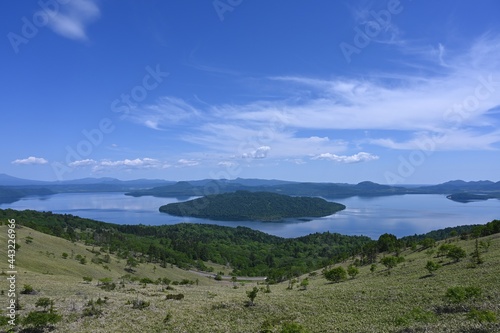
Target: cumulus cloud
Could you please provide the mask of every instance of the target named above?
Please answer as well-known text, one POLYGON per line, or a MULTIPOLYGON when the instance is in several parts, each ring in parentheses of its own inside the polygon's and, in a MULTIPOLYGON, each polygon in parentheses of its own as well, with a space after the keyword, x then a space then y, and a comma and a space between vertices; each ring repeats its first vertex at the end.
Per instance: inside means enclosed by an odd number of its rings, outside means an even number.
POLYGON ((56 9, 41 11, 39 15, 48 15, 49 18, 48 23, 48 27, 56 33, 67 38, 77 40, 87 40, 87 37, 85 29, 88 24, 96 19, 100 14, 100 10, 94 1, 90 0, 73 0, 64 4, 60 4, 56 9))
POLYGON ((371 161, 379 159, 379 156, 364 152, 360 152, 351 156, 343 155, 338 155, 329 153, 325 153, 312 157, 312 159, 317 160, 328 160, 340 163, 348 163, 346 164, 365 162, 371 161))
POLYGON ((30 157, 23 159, 17 159, 11 162, 13 164, 27 165, 40 164, 45 164, 49 162, 44 158, 31 156, 30 157))
POLYGON ((267 157, 269 152, 271 149, 271 147, 267 146, 262 146, 249 153, 245 153, 241 156, 244 158, 262 159, 267 157))
POLYGON ((79 160, 72 162, 68 164, 71 167, 83 167, 91 165, 94 165, 98 163, 95 160, 91 159, 86 159, 84 160, 79 160))

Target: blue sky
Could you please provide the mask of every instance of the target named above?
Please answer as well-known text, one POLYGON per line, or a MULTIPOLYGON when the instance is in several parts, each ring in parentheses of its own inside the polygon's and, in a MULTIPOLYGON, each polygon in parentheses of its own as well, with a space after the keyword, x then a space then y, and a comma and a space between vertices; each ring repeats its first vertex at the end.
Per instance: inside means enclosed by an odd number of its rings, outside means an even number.
POLYGON ((1 134, 0 173, 40 180, 72 179, 86 177, 115 177, 121 179, 154 178, 181 180, 208 178, 257 178, 354 183, 366 180, 389 184, 438 183, 453 179, 497 181, 500 158, 500 3, 496 1, 339 1, 187 0, 160 1, 68 0, 12 1, 1 2, 1 29, 4 36, 1 49, 1 134))

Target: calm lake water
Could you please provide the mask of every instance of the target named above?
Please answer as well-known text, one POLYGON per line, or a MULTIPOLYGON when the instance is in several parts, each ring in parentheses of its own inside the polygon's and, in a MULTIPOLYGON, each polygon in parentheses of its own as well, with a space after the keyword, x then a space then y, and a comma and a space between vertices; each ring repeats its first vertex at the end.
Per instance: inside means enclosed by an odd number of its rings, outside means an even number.
POLYGON ((334 200, 347 206, 346 210, 324 218, 316 218, 309 221, 265 222, 224 222, 201 219, 175 217, 157 211, 161 205, 180 201, 174 198, 134 197, 126 196, 122 193, 68 193, 42 197, 28 197, 14 203, 0 205, 2 209, 10 208, 20 210, 28 209, 65 214, 70 214, 102 221, 121 224, 169 225, 183 222, 204 223, 235 227, 241 225, 282 237, 297 237, 312 233, 329 231, 349 235, 364 235, 376 239, 385 232, 391 233, 399 237, 409 235, 425 233, 432 230, 453 226, 468 224, 483 224, 494 219, 500 219, 500 200, 494 200, 466 203, 459 203, 449 200, 443 195, 408 195, 377 197, 354 197, 334 200))

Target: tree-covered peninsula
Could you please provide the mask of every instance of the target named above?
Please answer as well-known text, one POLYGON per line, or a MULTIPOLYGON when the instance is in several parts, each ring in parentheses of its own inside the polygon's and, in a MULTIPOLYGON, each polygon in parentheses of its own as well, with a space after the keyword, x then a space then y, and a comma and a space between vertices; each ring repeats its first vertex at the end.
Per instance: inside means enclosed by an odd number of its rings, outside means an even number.
POLYGON ((160 207, 159 211, 177 216, 185 216, 210 219, 214 220, 233 221, 249 220, 252 221, 280 221, 289 218, 318 217, 328 216, 344 209, 344 205, 315 197, 295 197, 273 193, 262 192, 236 191, 236 192, 211 195, 180 203, 171 203, 160 207))

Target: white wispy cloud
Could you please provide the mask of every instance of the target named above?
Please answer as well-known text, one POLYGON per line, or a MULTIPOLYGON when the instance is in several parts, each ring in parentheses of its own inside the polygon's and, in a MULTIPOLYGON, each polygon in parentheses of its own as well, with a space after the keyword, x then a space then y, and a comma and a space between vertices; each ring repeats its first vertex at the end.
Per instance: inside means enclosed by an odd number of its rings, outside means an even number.
POLYGON ((438 151, 450 151, 473 150, 494 150, 499 149, 494 146, 500 142, 500 131, 497 130, 492 132, 482 133, 469 130, 452 130, 435 133, 422 132, 415 134, 412 139, 398 141, 391 138, 384 138, 368 140, 370 144, 378 145, 384 147, 392 149, 409 150, 438 151))
POLYGON ((294 164, 299 165, 305 164, 308 163, 303 160, 304 159, 297 158, 299 159, 286 159, 286 161, 294 164))
POLYGON ((77 168, 79 167, 83 167, 97 164, 98 162, 92 159, 86 159, 84 160, 80 160, 74 161, 68 164, 68 166, 77 168))
POLYGON ((89 0, 73 0, 59 5, 56 10, 47 10, 41 12, 40 14, 47 14, 49 18, 48 27, 58 34, 64 37, 77 40, 87 40, 86 28, 88 24, 96 19, 100 15, 100 11, 95 1, 89 0))
POLYGON ((132 114, 132 121, 154 129, 172 129, 175 133, 175 138, 200 147, 199 155, 222 153, 225 158, 269 158, 272 146, 272 158, 286 160, 323 159, 346 163, 374 160, 379 157, 368 153, 353 153, 368 150, 367 145, 395 149, 414 149, 431 139, 435 142, 435 150, 480 150, 495 149, 500 143, 498 110, 500 106, 500 59, 497 54, 500 47, 500 36, 485 35, 477 39, 468 50, 451 50, 441 43, 432 51, 404 46, 408 52, 414 52, 415 62, 425 67, 408 67, 407 71, 392 73, 368 73, 363 77, 336 77, 329 79, 298 76, 266 77, 281 91, 288 91, 293 98, 277 100, 257 100, 244 104, 225 104, 197 107, 181 99, 170 97, 162 98, 155 104, 143 107, 140 112, 132 114), (379 137, 353 139, 353 135, 345 134, 371 130, 379 137))
POLYGON ((266 120, 232 120, 228 114, 227 116, 223 117, 225 123, 213 121, 202 125, 196 129, 189 128, 188 132, 181 136, 183 140, 203 147, 207 150, 221 152, 233 157, 252 157, 264 152, 265 148, 258 151, 259 147, 272 147, 273 155, 274 158, 298 158, 327 151, 338 152, 344 151, 348 144, 346 141, 338 139, 332 139, 328 137, 312 136, 299 136, 293 131, 286 129, 285 123, 276 122, 270 117, 266 120))
POLYGON ((23 159, 17 159, 11 162, 13 164, 27 165, 38 164, 47 164, 48 162, 45 158, 30 156, 30 157, 23 159))
POLYGON ((364 152, 360 152, 351 156, 343 155, 338 155, 329 153, 325 153, 312 157, 312 159, 317 160, 328 160, 341 163, 356 163, 372 161, 379 159, 379 156, 364 152))
MULTIPOLYGON (((492 38, 480 37, 467 52, 448 57, 444 68, 445 47, 441 44, 434 65, 442 65, 440 70, 430 75, 381 73, 361 79, 351 78, 336 78, 329 80, 304 77, 274 77, 270 79, 290 85, 290 89, 312 89, 318 97, 305 100, 300 103, 281 105, 268 105, 264 103, 253 103, 250 107, 232 108, 232 112, 226 112, 226 116, 236 120, 264 123, 272 116, 286 119, 287 128, 309 129, 350 130, 363 130, 368 129, 415 133, 423 131, 433 132, 437 135, 445 135, 451 127, 457 130, 454 136, 462 136, 465 140, 474 139, 479 143, 487 141, 488 145, 461 145, 462 149, 490 149, 497 137, 495 129, 499 123, 493 112, 500 104, 500 62, 496 51, 500 45, 500 37, 492 38)), ((452 144, 441 146, 444 150, 452 144)))
POLYGON ((221 161, 216 164, 221 167, 225 167, 228 168, 233 167, 238 165, 238 163, 230 161, 221 161))
POLYGON ((156 130, 161 130, 166 129, 181 123, 185 123, 200 119, 201 113, 194 107, 185 101, 174 97, 166 96, 161 98, 154 104, 131 108, 130 112, 126 115, 124 117, 134 122, 156 130))
POLYGON ((177 162, 177 167, 190 167, 199 165, 199 162, 194 160, 184 159, 179 159, 177 162))

